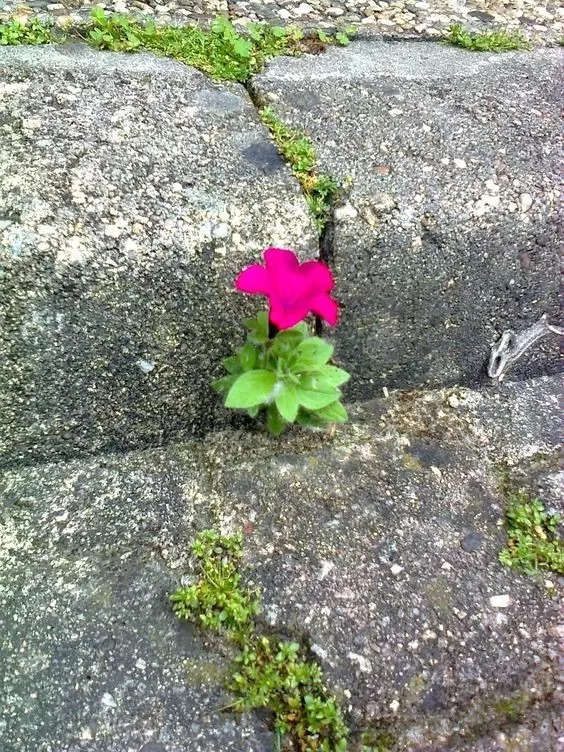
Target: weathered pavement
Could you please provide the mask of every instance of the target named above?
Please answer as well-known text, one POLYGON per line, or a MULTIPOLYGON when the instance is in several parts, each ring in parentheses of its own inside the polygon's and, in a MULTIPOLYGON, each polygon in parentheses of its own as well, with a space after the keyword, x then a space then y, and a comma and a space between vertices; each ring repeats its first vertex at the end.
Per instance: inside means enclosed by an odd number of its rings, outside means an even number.
POLYGON ((99 54, 82 45, 66 47, 14 48, 0 53, 2 133, 0 137, 0 415, 0 462, 42 460, 109 448, 128 449, 192 435, 222 421, 209 379, 221 373, 220 361, 238 343, 245 302, 232 289, 237 272, 270 245, 292 246, 307 257, 317 256, 318 245, 309 213, 296 181, 279 157, 242 86, 213 85, 202 74, 179 63, 143 55, 99 54))
MULTIPOLYGON (((173 61, 96 52, 77 45, 46 48, 11 48, 0 50, 1 99, 0 172, 0 464, 51 460, 104 450, 144 448, 197 435, 228 420, 209 384, 220 369, 220 359, 240 340, 240 318, 256 304, 232 293, 234 274, 269 245, 292 247, 310 258, 320 250, 300 187, 278 155, 243 86, 212 83, 201 74, 173 61)), ((348 399, 372 398, 388 388, 480 384, 491 345, 505 328, 525 329, 545 313, 558 322, 557 160, 560 50, 482 56, 436 44, 363 42, 319 56, 275 59, 250 85, 254 96, 271 104, 278 115, 311 134, 322 168, 343 182, 352 177, 349 199, 337 211, 324 253, 335 270, 344 315, 334 335, 338 357, 353 374, 348 399)), ((559 369, 558 340, 552 336, 535 345, 513 368, 509 376, 538 376, 559 369)))
MULTIPOLYGON (((337 294, 343 306, 342 322, 334 335, 339 359, 356 374, 349 393, 356 398, 369 398, 381 386, 404 387, 480 382, 490 345, 504 328, 524 329, 544 313, 558 321, 558 171, 561 50, 546 50, 524 55, 471 55, 442 45, 360 42, 345 50, 331 49, 326 55, 299 60, 279 58, 251 83, 257 99, 270 104, 283 120, 310 134, 319 152, 320 168, 342 182, 352 180, 348 198, 335 212, 334 228, 327 252, 338 279, 337 294)), ((559 368, 558 340, 546 340, 515 367, 513 374, 532 375, 559 368)))
MULTIPOLYGON (((232 293, 234 273, 271 243, 294 247, 309 257, 320 249, 300 188, 276 152, 244 87, 212 84, 203 75, 170 61, 96 53, 80 47, 0 50, 0 515, 0 750, 12 752, 266 752, 274 747, 266 716, 219 713, 228 700, 221 684, 230 663, 226 646, 173 619, 165 597, 191 566, 187 553, 197 531, 209 527, 246 531, 246 578, 262 586, 264 626, 307 643, 346 711, 356 741, 364 730, 399 750, 487 752, 558 749, 556 665, 559 593, 557 577, 528 578, 503 569, 496 558, 504 543, 500 467, 553 508, 562 502, 555 459, 560 434, 557 377, 531 378, 556 370, 557 342, 548 339, 523 358, 522 380, 479 392, 405 392, 353 408, 354 421, 335 435, 293 434, 275 443, 257 432, 226 429, 228 418, 208 386, 222 355, 240 338, 240 318, 253 304, 232 293), (221 429, 201 443, 176 444, 212 428, 221 429)), ((356 178, 326 246, 344 304, 343 323, 335 335, 339 356, 353 371, 352 396, 373 397, 385 386, 479 381, 491 342, 505 326, 526 327, 545 311, 556 316, 555 175, 557 49, 496 58, 420 44, 399 55, 394 45, 360 43, 320 58, 275 61, 252 85, 252 95, 269 101, 280 115, 311 133, 324 170, 356 178), (443 326, 447 307, 469 326, 443 326), (389 309, 392 286, 409 315, 389 309), (371 346, 359 349, 355 325, 371 346)))
POLYGON ((499 525, 505 502, 498 489, 500 462, 511 463, 510 475, 542 496, 549 507, 560 504, 554 451, 558 440, 558 384, 550 378, 504 386, 499 392, 416 393, 374 402, 355 409, 355 420, 334 437, 294 435, 276 443, 258 434, 226 432, 205 443, 4 471, 0 483, 0 608, 3 709, 0 744, 4 752, 225 752, 273 750, 267 718, 250 715, 238 718, 217 710, 229 701, 221 687, 229 660, 221 641, 207 644, 201 632, 176 622, 167 603, 167 594, 190 568, 187 549, 199 529, 214 526, 226 531, 245 530, 245 577, 262 588, 262 621, 281 634, 305 641, 343 704, 356 736, 362 729, 397 741, 397 750, 557 750, 556 668, 558 600, 548 594, 546 579, 558 587, 555 577, 530 578, 505 570, 496 560, 505 538, 499 525), (508 607, 496 607, 495 596, 509 596, 508 607))

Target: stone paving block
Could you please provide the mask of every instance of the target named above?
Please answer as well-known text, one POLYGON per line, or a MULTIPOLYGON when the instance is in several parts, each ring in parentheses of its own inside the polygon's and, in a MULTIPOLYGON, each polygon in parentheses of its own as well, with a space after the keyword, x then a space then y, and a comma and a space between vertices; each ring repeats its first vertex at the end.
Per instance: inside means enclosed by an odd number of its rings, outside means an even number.
MULTIPOLYGON (((348 395, 366 399, 381 388, 478 383, 483 377, 491 343, 507 328, 519 330, 533 324, 545 312, 558 323, 558 154, 561 131, 558 115, 561 94, 562 50, 555 49, 502 55, 476 54, 439 44, 358 42, 345 49, 331 49, 324 55, 302 59, 277 58, 253 82, 255 93, 285 120, 310 134, 319 152, 320 168, 342 181, 352 178, 351 194, 336 211, 334 232, 329 238, 329 254, 338 279, 337 293, 343 304, 342 322, 334 334, 338 357, 353 374, 348 395)), ((510 377, 550 373, 558 369, 559 343, 556 337, 539 342, 510 372, 510 377)))
MULTIPOLYGON (((329 687, 338 695, 356 739, 362 730, 388 731, 404 751, 516 750, 510 743, 519 737, 544 750, 555 748, 558 725, 556 691, 557 629, 561 587, 556 576, 527 577, 500 566, 497 556, 505 541, 500 521, 506 503, 499 490, 499 462, 537 462, 539 447, 551 462, 557 447, 552 438, 559 419, 551 399, 556 387, 549 379, 536 382, 536 392, 519 390, 520 422, 504 424, 506 441, 493 441, 485 429, 500 405, 496 396, 459 390, 456 405, 448 392, 393 397, 353 409, 354 421, 334 436, 293 434, 277 440, 241 432, 216 434, 205 443, 11 469, 0 476, 0 747, 11 752, 243 752, 267 752, 275 747, 264 715, 233 716, 219 711, 230 699, 221 686, 229 665, 227 646, 186 625, 176 624, 165 597, 184 574, 193 574, 187 551, 197 531, 216 526, 227 532, 245 529, 245 578, 262 588, 260 624, 287 638, 302 640, 324 669, 329 687), (531 439, 539 422, 550 428, 542 442, 531 439), (546 580, 552 581, 555 595, 548 594, 546 580)), ((502 398, 516 395, 504 386, 502 398)))
POLYGON ((242 86, 213 85, 204 75, 183 65, 147 55, 131 56, 97 52, 78 46, 1 49, 0 60, 0 463, 51 459, 109 448, 144 447, 191 435, 225 419, 209 383, 221 367, 220 360, 243 336, 240 323, 250 304, 233 292, 234 275, 246 264, 259 259, 263 248, 273 244, 295 247, 309 257, 318 255, 317 237, 297 183, 279 157, 242 86))

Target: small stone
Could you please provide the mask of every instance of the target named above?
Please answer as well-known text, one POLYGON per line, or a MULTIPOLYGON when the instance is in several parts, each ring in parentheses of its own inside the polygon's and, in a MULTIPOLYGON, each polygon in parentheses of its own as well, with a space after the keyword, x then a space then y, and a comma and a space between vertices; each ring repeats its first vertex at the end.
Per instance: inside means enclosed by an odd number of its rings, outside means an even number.
POLYGON ((461 540, 460 544, 462 549, 467 552, 473 552, 479 549, 483 542, 484 538, 483 534, 477 531, 472 531, 461 540))
POLYGON ((393 108, 389 110, 389 114, 393 117, 397 117, 403 114, 403 110, 399 108, 393 108))
POLYGON ((41 127, 41 120, 38 118, 22 118, 22 126, 23 128, 32 130, 37 129, 41 127))
POLYGON ((314 642, 311 646, 311 652, 312 652, 316 655, 323 660, 327 660, 327 651, 322 648, 322 647, 315 643, 314 642))
POLYGON ((109 237, 118 238, 122 233, 122 229, 115 225, 106 225, 104 229, 104 234, 109 237))
POLYGON ((438 479, 442 478, 442 474, 441 470, 437 467, 435 466, 431 466, 431 471, 438 479))
POLYGON ((370 661, 363 656, 357 653, 349 652, 348 658, 358 664, 361 672, 364 673, 370 673, 372 669, 370 661))
POLYGON ((404 569, 405 568, 397 564, 393 564, 390 569, 390 570, 393 575, 397 575, 401 573, 404 569))
POLYGON ((452 566, 448 561, 447 563, 446 561, 442 563, 441 568, 444 571, 448 571, 452 570, 452 566))
POLYGON ((531 195, 527 193, 520 194, 520 203, 521 213, 525 213, 529 211, 533 203, 533 199, 531 195))
POLYGON ((518 205, 514 202, 509 202, 508 205, 508 211, 512 213, 516 211, 518 207, 518 205))
POLYGON ((379 165, 374 168, 377 175, 386 176, 391 173, 391 167, 388 165, 379 165))
POLYGON ((117 703, 111 694, 106 692, 107 693, 104 693, 101 699, 101 703, 104 707, 111 708, 115 708, 117 707, 117 703))
POLYGON ((492 179, 488 179, 485 184, 487 188, 490 193, 498 193, 499 191, 499 185, 492 179))
POLYGON ((334 212, 334 217, 336 221, 341 221, 347 219, 353 219, 357 217, 358 211, 354 208, 350 202, 348 202, 336 208, 334 212))
POLYGON ((313 7, 306 3, 302 3, 294 10, 294 15, 299 17, 313 13, 313 7))
POLYGON ((231 231, 230 227, 225 223, 219 223, 211 227, 211 233, 212 237, 218 239, 222 239, 226 238, 230 235, 231 231))
POLYGON ((61 3, 51 3, 46 6, 48 12, 57 15, 61 15, 66 13, 66 7, 61 3))
POLYGON ((437 638, 437 634, 432 630, 428 629, 426 629, 423 633, 422 637, 424 641, 432 640, 437 638))
POLYGON ((155 367, 155 363, 143 359, 139 359, 141 360, 136 361, 136 364, 143 373, 146 374, 150 373, 155 367))
POLYGON ((345 12, 343 8, 334 6, 335 7, 329 7, 326 12, 327 14, 331 16, 336 17, 343 15, 345 12))
POLYGON ((389 709, 394 713, 396 713, 400 706, 399 700, 395 699, 389 704, 389 709))
POLYGON ((490 605, 494 608, 506 608, 510 605, 511 601, 509 594, 501 594, 503 595, 491 596, 490 599, 490 605))
POLYGON ((332 562, 323 560, 321 563, 322 565, 321 570, 317 577, 320 581, 324 579, 334 567, 334 563, 332 562))
POLYGON ((138 659, 135 664, 136 668, 143 671, 146 670, 146 661, 142 659, 138 659))
POLYGON ((467 165, 466 161, 463 159, 456 158, 452 161, 454 161, 455 166, 459 168, 460 169, 464 169, 468 166, 467 165))
POLYGON ((460 401, 459 399, 455 394, 451 394, 448 398, 448 403, 452 408, 456 408, 460 405, 460 401))

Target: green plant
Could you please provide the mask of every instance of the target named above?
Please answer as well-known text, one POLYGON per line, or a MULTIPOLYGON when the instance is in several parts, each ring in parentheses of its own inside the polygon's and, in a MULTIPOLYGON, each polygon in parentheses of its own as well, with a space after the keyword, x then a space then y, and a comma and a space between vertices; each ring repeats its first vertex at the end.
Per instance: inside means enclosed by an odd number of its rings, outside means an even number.
MULTIPOLYGON (((275 26, 264 24, 249 24, 239 30, 227 17, 219 16, 213 21, 209 29, 200 28, 196 26, 160 26, 151 21, 143 24, 129 16, 117 14, 110 15, 100 8, 92 10, 87 41, 97 48, 125 52, 148 50, 160 55, 174 58, 199 69, 219 80, 245 81, 252 75, 260 71, 269 59, 278 55, 299 55, 311 46, 311 42, 299 28, 275 26)), ((329 42, 345 43, 344 36, 329 38, 329 42)))
POLYGON ((53 43, 54 41, 52 27, 48 26, 37 19, 34 19, 24 24, 14 20, 9 21, 4 23, 0 23, 0 46, 25 45, 39 45, 53 43))
POLYGON ((346 752, 348 732, 334 698, 329 695, 324 685, 320 666, 304 659, 302 646, 295 642, 277 641, 257 633, 253 618, 258 611, 258 603, 255 593, 242 587, 238 567, 242 554, 241 536, 224 537, 214 531, 204 531, 197 536, 192 552, 198 563, 201 578, 188 588, 181 587, 170 596, 174 611, 180 618, 196 622, 205 627, 222 633, 234 641, 239 650, 227 687, 238 696, 228 707, 239 711, 266 708, 273 713, 275 731, 278 737, 290 735, 298 752, 346 752))
POLYGON ((239 637, 249 629, 251 619, 258 611, 258 602, 253 594, 240 587, 241 576, 238 571, 238 563, 242 556, 242 536, 224 537, 212 531, 204 531, 197 537, 192 551, 199 564, 200 578, 191 586, 179 588, 171 597, 174 612, 181 618, 197 621, 204 627, 216 630, 224 630, 230 635, 239 637))
POLYGON ((506 517, 508 541, 506 548, 499 553, 499 561, 506 566, 528 573, 551 570, 559 574, 564 574, 564 545, 558 535, 559 515, 547 513, 542 503, 537 499, 529 500, 523 492, 519 492, 510 497, 506 517))
POLYGON ((273 337, 269 337, 268 313, 260 312, 255 319, 247 319, 244 323, 248 330, 247 341, 234 355, 224 359, 223 364, 229 374, 214 383, 214 388, 226 397, 226 407, 246 410, 251 417, 256 417, 262 409, 266 411, 266 425, 272 435, 279 435, 287 424, 295 422, 303 426, 317 428, 333 423, 347 421, 347 413, 340 401, 341 393, 339 386, 348 380, 350 374, 328 362, 332 355, 333 347, 318 337, 310 336, 307 325, 303 322, 291 328, 280 331, 273 337))
POLYGON ((505 52, 513 50, 526 50, 530 48, 530 44, 520 31, 512 31, 510 32, 502 30, 485 32, 471 32, 465 29, 459 24, 450 26, 447 30, 448 35, 444 40, 453 45, 461 47, 468 50, 476 51, 505 52))
POLYGON ((331 207, 337 195, 338 187, 334 180, 329 176, 317 171, 317 158, 314 146, 309 138, 302 132, 285 124, 274 112, 270 107, 263 107, 260 111, 261 120, 268 128, 279 151, 290 166, 301 186, 307 202, 314 219, 318 233, 321 234, 329 218, 331 207))

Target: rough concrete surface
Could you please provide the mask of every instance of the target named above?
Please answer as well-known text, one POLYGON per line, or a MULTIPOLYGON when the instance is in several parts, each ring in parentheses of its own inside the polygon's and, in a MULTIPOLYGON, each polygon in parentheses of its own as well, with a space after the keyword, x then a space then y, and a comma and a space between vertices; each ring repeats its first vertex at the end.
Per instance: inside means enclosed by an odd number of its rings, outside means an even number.
POLYGON ((555 480, 554 457, 558 429, 557 382, 547 378, 482 394, 463 390, 395 396, 354 408, 354 421, 331 438, 324 434, 292 434, 275 442, 259 434, 223 432, 205 443, 8 470, 0 477, 0 634, 2 682, 0 748, 9 752, 173 752, 273 750, 267 715, 234 717, 217 709, 230 700, 220 688, 229 663, 219 641, 204 650, 205 635, 172 619, 165 596, 191 567, 187 551, 198 530, 215 526, 227 531, 245 529, 245 577, 262 588, 262 625, 286 636, 303 640, 326 671, 327 682, 342 703, 355 738, 368 729, 378 739, 384 731, 398 750, 557 750, 558 730, 555 657, 560 583, 555 576, 526 577, 504 569, 496 560, 505 538, 500 524, 505 502, 499 490, 499 462, 509 462, 523 476, 555 480), (504 442, 492 438, 491 423, 503 430, 504 442), (511 416, 514 404, 520 404, 517 424, 511 416))
POLYGON ((319 251, 311 219, 297 183, 278 156, 243 87, 212 84, 204 75, 178 63, 145 55, 130 56, 96 52, 77 45, 48 48, 13 47, 0 49, 0 431, 0 466, 11 462, 53 459, 106 448, 144 447, 192 434, 223 420, 209 382, 221 370, 220 361, 241 338, 240 320, 250 308, 233 290, 234 276, 244 265, 258 260, 263 247, 281 243, 313 257, 319 251))
MULTIPOLYGON (((562 53, 559 49, 501 55, 476 54, 439 44, 358 42, 345 49, 331 49, 325 55, 303 59, 277 58, 251 84, 258 99, 271 105, 279 116, 310 135, 319 152, 321 169, 353 187, 336 212, 334 231, 326 247, 338 279, 337 294, 343 305, 342 321, 334 336, 340 360, 355 374, 348 396, 362 399, 377 394, 381 386, 410 387, 426 385, 477 384, 483 377, 491 343, 507 328, 518 330, 530 326, 545 312, 558 322, 558 246, 557 219, 562 53)), ((553 337, 538 344, 510 371, 510 376, 539 375, 558 369, 558 339, 553 337)))

